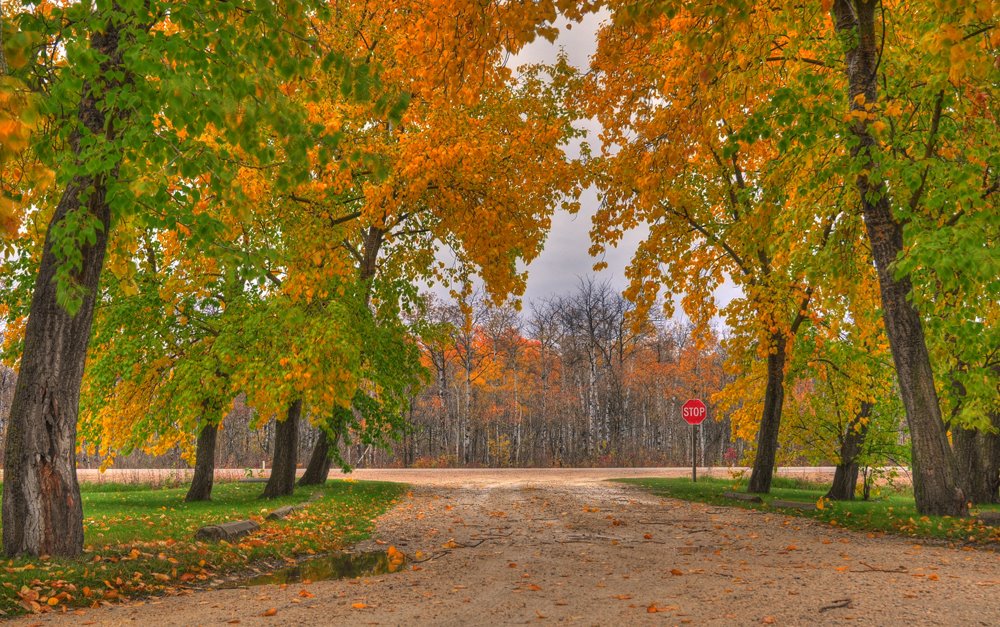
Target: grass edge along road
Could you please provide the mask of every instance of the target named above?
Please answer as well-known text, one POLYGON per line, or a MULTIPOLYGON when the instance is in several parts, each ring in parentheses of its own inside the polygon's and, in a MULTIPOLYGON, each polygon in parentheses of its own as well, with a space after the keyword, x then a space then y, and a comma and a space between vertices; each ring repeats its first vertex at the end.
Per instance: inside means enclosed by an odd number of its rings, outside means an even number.
MULTIPOLYGON (((879 496, 868 501, 834 501, 823 498, 829 486, 797 479, 775 477, 770 494, 762 494, 763 504, 740 501, 723 496, 723 492, 745 490, 743 482, 714 478, 700 478, 696 484, 688 478, 630 478, 613 480, 643 488, 658 496, 725 506, 770 511, 783 515, 807 517, 838 527, 854 530, 889 534, 922 539, 936 539, 994 549, 1000 546, 1000 527, 992 527, 973 517, 957 518, 946 516, 923 516, 917 513, 912 495, 909 491, 887 489, 879 496), (771 504, 775 499, 817 504, 817 510, 808 510, 776 507, 771 504)), ((1000 511, 1000 505, 976 506, 973 511, 1000 511)))
POLYGON ((0 560, 0 617, 32 612, 61 611, 162 594, 177 594, 188 588, 199 587, 217 576, 246 570, 264 563, 270 564, 340 549, 369 537, 376 518, 390 509, 407 490, 405 484, 347 480, 328 481, 324 487, 300 488, 292 496, 269 500, 259 499, 261 484, 230 482, 216 482, 211 502, 184 503, 187 486, 162 488, 124 484, 82 484, 86 552, 77 559, 18 558, 0 560), (195 541, 194 532, 202 526, 246 518, 262 524, 260 529, 236 543, 195 541), (267 513, 285 505, 302 504, 301 508, 283 520, 265 520, 267 513))

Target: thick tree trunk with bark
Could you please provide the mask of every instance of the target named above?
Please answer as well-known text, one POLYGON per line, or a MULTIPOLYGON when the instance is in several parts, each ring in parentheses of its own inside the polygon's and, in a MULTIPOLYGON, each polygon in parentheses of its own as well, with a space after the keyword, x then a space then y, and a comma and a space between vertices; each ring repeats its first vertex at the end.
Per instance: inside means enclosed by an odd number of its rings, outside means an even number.
MULTIPOLYGON (((960 483, 967 499, 976 504, 1000 503, 1000 438, 1000 434, 958 428, 953 430, 952 434, 960 483)), ((1000 417, 994 415, 994 426, 1000 427, 1000 417)))
POLYGON ((302 486, 311 485, 323 485, 327 481, 334 456, 343 434, 348 425, 352 410, 348 408, 339 408, 334 411, 330 428, 333 433, 333 440, 328 436, 326 430, 321 430, 317 442, 314 447, 305 473, 299 480, 298 484, 302 486))
POLYGON ((189 490, 185 498, 187 502, 211 500, 211 496, 214 480, 217 434, 218 436, 218 426, 214 424, 205 424, 199 433, 197 441, 195 470, 189 490))
POLYGON ((872 408, 872 403, 863 402, 858 415, 848 423, 846 431, 843 435, 841 442, 840 458, 835 470, 832 486, 825 497, 832 500, 854 500, 859 471, 857 457, 860 453, 867 435, 867 419, 870 415, 872 408))
MULTIPOLYGON (((4 553, 9 556, 28 555, 76 556, 83 551, 82 509, 76 473, 75 454, 79 397, 100 274, 103 266, 110 223, 110 208, 107 201, 108 179, 117 175, 117 164, 108 173, 97 175, 78 175, 69 180, 50 222, 32 298, 19 374, 11 409, 5 453, 2 514, 4 553), (82 216, 97 227, 94 243, 81 246, 80 268, 70 277, 79 299, 79 308, 71 315, 58 303, 55 276, 60 263, 54 251, 54 239, 68 219, 77 220, 82 216)), ((85 83, 76 117, 87 133, 115 140, 117 113, 100 100, 108 85, 98 90, 85 83)), ((91 36, 91 48, 102 57, 101 76, 122 71, 118 26, 109 23, 104 30, 91 36)), ((81 137, 79 132, 70 140, 74 153, 80 154, 81 137)), ((112 79, 112 87, 120 84, 118 79, 112 79)))
POLYGON ((769 493, 775 465, 784 393, 783 385, 786 343, 784 336, 773 338, 776 351, 768 356, 767 365, 767 377, 763 412, 757 439, 757 447, 748 488, 750 493, 769 493))
MULTIPOLYGON (((943 423, 921 320, 916 309, 908 299, 911 289, 909 277, 895 277, 892 266, 903 249, 903 226, 893 218, 887 186, 878 176, 877 144, 867 128, 869 123, 866 118, 854 120, 851 129, 855 139, 851 155, 863 161, 864 169, 855 181, 879 279, 884 322, 894 361, 911 437, 914 493, 918 511, 924 514, 965 515, 967 511, 964 495, 957 482, 954 460, 943 423)), ((845 58, 851 108, 864 113, 865 107, 878 101, 877 83, 880 52, 874 16, 880 4, 877 0, 836 0, 833 9, 836 30, 848 41, 845 58)), ((928 141, 928 149, 934 145, 932 136, 928 141)))
POLYGON ((278 421, 275 426, 275 446, 271 474, 261 498, 272 498, 289 495, 294 492, 297 457, 298 425, 303 401, 297 400, 288 407, 286 419, 282 421, 278 421))

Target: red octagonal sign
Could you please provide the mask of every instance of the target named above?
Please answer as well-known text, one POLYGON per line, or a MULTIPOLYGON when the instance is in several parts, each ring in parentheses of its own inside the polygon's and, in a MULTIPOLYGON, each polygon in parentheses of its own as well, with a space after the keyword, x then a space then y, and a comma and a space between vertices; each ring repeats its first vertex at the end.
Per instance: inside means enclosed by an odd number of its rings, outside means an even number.
POLYGON ((689 399, 682 407, 682 416, 685 421, 692 425, 697 425, 704 421, 707 416, 707 406, 699 399, 689 399))

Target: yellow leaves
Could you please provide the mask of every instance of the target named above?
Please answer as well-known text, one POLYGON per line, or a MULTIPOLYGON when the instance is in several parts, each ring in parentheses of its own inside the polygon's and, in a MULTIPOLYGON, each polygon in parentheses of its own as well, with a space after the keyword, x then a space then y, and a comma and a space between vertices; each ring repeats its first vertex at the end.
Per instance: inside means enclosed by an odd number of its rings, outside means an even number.
POLYGON ((889 100, 885 106, 883 112, 885 116, 892 117, 899 117, 903 112, 903 108, 902 103, 898 100, 889 100))

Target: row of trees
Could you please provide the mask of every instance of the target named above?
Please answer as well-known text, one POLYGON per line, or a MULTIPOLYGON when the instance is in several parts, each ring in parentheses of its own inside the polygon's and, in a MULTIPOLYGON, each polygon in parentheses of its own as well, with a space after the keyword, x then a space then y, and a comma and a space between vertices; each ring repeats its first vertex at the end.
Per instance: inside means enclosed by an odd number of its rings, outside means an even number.
POLYGON ((139 445, 162 451, 197 434, 199 446, 191 498, 208 498, 218 424, 235 395, 245 393, 261 424, 276 416, 274 462, 266 497, 293 490, 298 423, 306 417, 322 430, 307 480, 323 481, 333 457, 331 442, 348 429, 362 440, 377 441, 393 431, 420 372, 418 351, 399 315, 414 299, 413 280, 446 281, 458 286, 477 273, 497 300, 523 290, 525 278, 517 266, 539 254, 552 210, 577 195, 581 169, 560 148, 578 134, 562 101, 571 76, 564 64, 512 73, 503 61, 537 36, 553 37, 556 12, 576 20, 588 5, 569 1, 506 4, 457 0, 433 4, 280 0, 221 3, 210 0, 2 3, 0 131, 4 340, 18 376, 8 423, 4 464, 3 541, 5 554, 77 555, 83 546, 81 506, 75 468, 78 437, 107 456, 139 445), (439 248, 453 249, 458 262, 446 268, 433 262, 439 248))
POLYGON ((735 438, 754 442, 750 491, 767 492, 783 438, 828 427, 838 444, 838 484, 852 490, 858 455, 874 433, 890 434, 896 389, 908 421, 917 505, 923 513, 964 514, 967 500, 995 499, 1000 476, 997 227, 996 6, 947 0, 892 6, 871 0, 753 3, 610 1, 331 3, 320 0, 0 3, 0 249, 5 351, 18 374, 8 422, 4 463, 3 541, 6 554, 75 555, 82 550, 82 512, 74 467, 80 441, 106 458, 140 446, 158 452, 198 440, 192 499, 210 495, 218 426, 236 395, 245 394, 257 427, 276 418, 273 470, 265 496, 292 491, 300 420, 321 430, 304 481, 323 481, 344 437, 375 446, 399 433, 421 383, 421 347, 435 381, 438 422, 427 449, 446 448, 463 462, 500 461, 506 454, 577 463, 654 450, 672 408, 678 347, 662 344, 649 312, 678 298, 695 325, 690 334, 704 367, 724 359, 730 378, 698 375, 719 414, 729 417, 735 438), (529 321, 539 327, 522 333, 507 310, 475 307, 468 285, 478 275, 494 304, 524 291, 523 264, 538 256, 555 207, 575 208, 580 189, 595 184, 602 200, 591 237, 595 255, 641 223, 649 229, 628 270, 627 302, 592 284, 529 321), (537 36, 554 38, 557 15, 573 20, 601 6, 610 12, 587 73, 558 62, 511 71, 505 60, 537 36), (563 148, 582 136, 573 123, 586 117, 602 124, 601 153, 570 160, 563 148), (420 281, 451 285, 460 316, 422 303, 412 286, 420 281), (728 277, 743 294, 719 311, 712 293, 728 277), (719 314, 731 332, 718 349, 709 328, 719 314), (509 416, 510 435, 485 418, 492 412, 509 416), (788 409, 816 419, 789 426, 788 409), (453 265, 437 260, 443 248, 454 254, 453 265), (663 377, 641 390, 637 380, 663 377))
POLYGON ((720 396, 744 435, 757 437, 750 491, 769 490, 793 370, 806 365, 828 381, 841 414, 853 417, 855 435, 864 433, 890 357, 911 438, 914 490, 920 512, 961 516, 969 501, 996 499, 1000 461, 1000 428, 997 223, 1000 158, 996 92, 997 3, 942 0, 892 5, 876 0, 759 3, 691 1, 676 2, 609 2, 616 17, 600 28, 598 48, 579 96, 582 108, 602 124, 602 155, 589 163, 603 202, 592 233, 595 254, 615 243, 634 225, 647 224, 650 233, 632 259, 628 295, 642 311, 654 307, 662 291, 682 297, 686 313, 700 326, 722 314, 733 334, 726 350, 739 380, 720 396), (744 293, 719 312, 711 293, 727 277, 744 293))
MULTIPOLYGON (((680 405, 693 396, 709 399, 723 386, 722 351, 714 337, 698 342, 684 326, 649 320, 636 324, 630 318, 633 306, 607 285, 585 279, 575 292, 535 305, 524 315, 509 306, 492 306, 487 302, 453 303, 433 302, 428 318, 434 327, 421 341, 424 358, 433 380, 415 400, 409 417, 413 433, 393 452, 409 463, 431 463, 442 460, 452 463, 501 466, 594 465, 672 465, 690 462, 690 427, 680 419, 680 405)), ((730 445, 728 420, 706 422, 701 434, 699 460, 719 464, 730 445)))

